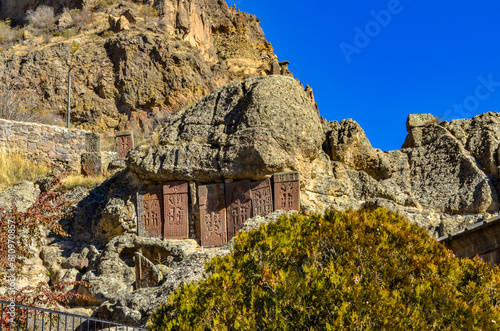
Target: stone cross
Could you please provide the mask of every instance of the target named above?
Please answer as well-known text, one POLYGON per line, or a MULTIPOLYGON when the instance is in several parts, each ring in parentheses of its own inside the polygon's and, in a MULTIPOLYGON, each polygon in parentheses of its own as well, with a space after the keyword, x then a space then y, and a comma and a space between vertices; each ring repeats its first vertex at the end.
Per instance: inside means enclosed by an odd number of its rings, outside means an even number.
POLYGON ((157 286, 162 276, 160 271, 157 266, 156 266, 149 260, 140 253, 136 252, 135 255, 135 260, 136 282, 136 289, 147 288, 157 286))
POLYGON ((287 211, 294 210, 299 210, 300 204, 300 184, 299 179, 300 175, 299 172, 285 172, 283 173, 277 173, 273 175, 274 189, 274 209, 287 211))
POLYGON ((244 222, 252 216, 252 206, 250 186, 250 181, 248 180, 235 182, 225 184, 225 193, 227 213, 227 236, 228 240, 232 239, 242 227, 244 222))
POLYGON ((133 132, 129 131, 125 131, 117 133, 116 138, 118 149, 118 157, 121 158, 126 158, 127 155, 130 150, 134 148, 134 145, 133 132))
POLYGON ((226 223, 226 211, 224 191, 224 184, 212 184, 212 185, 198 186, 198 197, 200 216, 199 224, 200 230, 200 241, 202 246, 209 246, 222 245, 227 242, 226 223))
POLYGON ((102 158, 100 154, 101 153, 91 152, 86 152, 81 155, 81 173, 85 176, 97 176, 102 174, 102 158))
POLYGON ((253 212, 253 216, 259 216, 264 217, 273 211, 273 197, 272 193, 271 182, 269 178, 264 180, 251 183, 251 196, 253 212))
POLYGON ((178 181, 176 182, 168 182, 163 186, 164 216, 165 221, 163 234, 165 239, 185 239, 189 238, 189 224, 188 213, 189 209, 188 200, 188 183, 184 181, 178 181))
POLYGON ((138 225, 138 236, 157 237, 162 237, 163 233, 163 229, 162 210, 161 206, 162 200, 162 193, 161 186, 152 186, 143 191, 137 193, 137 203, 138 225))
POLYGON ((90 152, 97 153, 101 152, 101 143, 100 134, 98 133, 86 133, 85 136, 85 146, 86 152, 90 152))

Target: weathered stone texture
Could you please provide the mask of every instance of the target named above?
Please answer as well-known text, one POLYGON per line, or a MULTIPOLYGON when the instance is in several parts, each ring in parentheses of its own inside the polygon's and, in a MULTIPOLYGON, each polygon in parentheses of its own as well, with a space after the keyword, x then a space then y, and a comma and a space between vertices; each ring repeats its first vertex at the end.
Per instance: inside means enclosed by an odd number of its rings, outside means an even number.
POLYGON ((273 175, 274 195, 274 209, 277 210, 289 211, 294 210, 299 210, 300 206, 300 174, 297 172, 292 172, 288 173, 278 173, 273 175))
POLYGON ((0 206, 4 207, 6 211, 10 211, 13 204, 14 204, 19 212, 25 212, 35 201, 37 197, 40 192, 36 185, 31 182, 27 181, 23 181, 15 185, 0 192, 0 206))
POLYGON ((208 183, 227 178, 260 180, 268 178, 270 174, 290 169, 308 173, 304 168, 321 153, 321 146, 324 139, 319 115, 301 85, 291 78, 280 76, 268 76, 230 84, 211 93, 163 126, 160 132, 160 145, 153 148, 132 151, 127 161, 130 168, 142 178, 159 181, 196 179, 208 183))
POLYGON ((100 153, 90 152, 86 152, 81 155, 81 173, 85 176, 98 176, 103 174, 102 158, 100 153))
POLYGON ((85 136, 85 150, 88 152, 92 152, 97 153, 101 152, 101 138, 99 133, 86 133, 85 136))
POLYGON ((464 258, 472 258, 477 255, 485 261, 495 265, 500 265, 500 217, 498 216, 493 218, 482 221, 453 233, 439 238, 438 240, 446 245, 446 247, 452 250, 457 257, 464 258))
POLYGON ((157 286, 160 281, 161 281, 162 277, 161 271, 148 259, 138 252, 135 252, 135 263, 136 283, 135 288, 139 289, 157 286))
POLYGON ((61 127, 34 123, 12 121, 0 119, 0 151, 17 152, 29 155, 35 159, 46 160, 50 162, 70 167, 75 170, 80 170, 80 158, 82 153, 85 152, 85 135, 89 132, 78 129, 69 129, 61 127))
MULTIPOLYGON (((266 39, 258 18, 234 8, 229 7, 225 1, 199 0, 174 1, 164 0, 146 2, 140 1, 118 8, 102 8, 93 0, 1 0, 0 19, 8 18, 25 22, 26 11, 45 4, 55 8, 57 15, 65 8, 72 9, 88 6, 93 11, 97 10, 94 24, 104 28, 103 15, 111 14, 118 17, 111 18, 112 27, 119 33, 86 40, 75 56, 72 83, 72 94, 78 96, 72 106, 72 120, 83 128, 104 133, 120 130, 129 130, 150 132, 156 117, 150 115, 161 115, 163 110, 169 112, 181 110, 195 102, 215 88, 231 82, 279 72, 281 67, 271 45, 266 39), (138 24, 134 25, 135 20, 126 9, 130 9, 136 16, 138 24), (160 17, 150 17, 151 11, 156 9, 160 17), (148 6, 144 12, 142 6, 148 6)), ((71 39, 38 47, 37 40, 29 31, 25 31, 26 52, 13 48, 4 49, 0 57, 0 62, 8 62, 19 68, 12 79, 18 79, 17 75, 43 87, 35 92, 42 103, 49 103, 54 110, 66 109, 66 91, 67 61, 70 57, 71 39)), ((75 26, 71 29, 80 33, 90 33, 88 26, 75 26)), ((60 20, 59 25, 61 29, 68 24, 72 24, 70 20, 60 20)), ((291 75, 288 68, 284 74, 291 75)))
MULTIPOLYGON (((473 213, 495 210, 498 206, 498 199, 494 181, 485 172, 486 168, 480 168, 473 153, 466 149, 469 145, 473 125, 465 122, 437 125, 433 116, 418 115, 409 117, 408 124, 409 132, 402 150, 385 152, 372 148, 364 133, 357 123, 351 120, 345 120, 341 122, 328 122, 324 124, 324 130, 327 136, 325 147, 333 160, 341 162, 349 175, 352 193, 346 192, 348 196, 352 194, 354 198, 362 200, 377 198, 389 199, 402 206, 426 209, 435 212, 454 213, 473 213), (465 147, 462 142, 468 142, 465 147)), ((491 168, 495 168, 494 157, 494 139, 490 139, 480 147, 489 149, 490 157, 484 161, 491 168)), ((482 137, 489 137, 493 135, 477 133, 482 137)), ((483 155, 489 153, 475 152, 483 155)), ((488 122, 494 122, 491 118, 488 122)))
POLYGON ((424 127, 437 122, 436 118, 431 114, 410 114, 407 119, 406 127, 408 132, 417 127, 424 127))
POLYGON ((141 192, 137 192, 138 235, 142 236, 157 237, 161 237, 163 234, 163 210, 162 206, 163 196, 161 186, 152 186, 141 192))
POLYGON ((117 134, 116 138, 118 151, 118 157, 121 158, 125 158, 130 150, 134 148, 134 144, 133 133, 131 132, 122 132, 117 134))

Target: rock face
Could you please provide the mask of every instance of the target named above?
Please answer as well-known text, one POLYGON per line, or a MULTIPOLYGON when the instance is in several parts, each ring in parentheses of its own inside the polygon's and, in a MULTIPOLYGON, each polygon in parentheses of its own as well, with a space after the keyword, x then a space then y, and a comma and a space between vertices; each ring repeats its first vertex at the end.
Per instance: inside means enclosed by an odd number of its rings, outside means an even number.
MULTIPOLYGON (((404 145, 408 147, 407 153, 411 169, 410 176, 410 182, 412 186, 412 191, 425 209, 451 213, 478 213, 484 211, 498 210, 498 197, 492 181, 484 170, 479 167, 477 162, 458 140, 453 137, 447 130, 433 123, 421 129, 422 141, 418 146, 404 145)), ((412 130, 410 134, 418 128, 412 130)))
POLYGON ((454 214, 459 213, 479 213, 485 211, 493 211, 498 209, 498 198, 492 176, 479 167, 473 154, 445 128, 449 124, 437 125, 433 115, 410 115, 407 124, 409 134, 401 151, 384 152, 372 148, 362 129, 353 120, 345 120, 339 123, 333 122, 324 124, 328 139, 326 147, 333 160, 341 162, 343 166, 349 168, 348 173, 353 186, 353 194, 356 199, 382 198, 391 200, 400 205, 421 208, 432 211, 454 214))
POLYGON ((24 181, 20 183, 11 187, 0 192, 0 206, 4 207, 8 212, 11 208, 13 203, 16 205, 18 211, 25 212, 34 202, 40 192, 39 188, 31 182, 27 181, 24 181))
MULTIPOLYGON (((95 317, 111 320, 119 320, 132 325, 145 325, 149 317, 155 308, 162 304, 166 304, 168 300, 168 296, 172 293, 180 286, 204 279, 205 275, 204 265, 212 258, 216 256, 223 256, 229 254, 232 241, 219 249, 211 249, 201 250, 195 243, 191 246, 181 245, 181 241, 170 241, 170 239, 164 247, 172 247, 169 251, 175 254, 167 263, 170 266, 163 276, 164 278, 159 287, 146 288, 131 292, 124 292, 118 293, 111 299, 103 303, 94 314, 95 317)), ((282 211, 277 211, 263 217, 258 216, 247 220, 244 230, 247 231, 258 228, 262 224, 267 224, 274 221, 281 215, 286 213, 282 211)), ((152 241, 152 239, 143 239, 140 240, 152 241)))
MULTIPOLYGON (((406 216, 409 220, 428 230, 433 237, 442 236, 498 213, 498 179, 494 173, 498 167, 496 134, 500 131, 496 113, 483 114, 470 120, 444 122, 438 125, 431 115, 412 115, 408 120, 408 136, 401 150, 384 152, 372 147, 361 127, 351 119, 338 122, 321 120, 310 92, 289 76, 274 76, 252 78, 218 88, 195 104, 171 117, 157 130, 157 139, 129 151, 126 168, 105 182, 80 201, 75 217, 70 226, 72 237, 83 248, 64 258, 58 258, 57 250, 45 250, 42 255, 45 265, 57 279, 81 279, 93 284, 91 288, 78 287, 78 291, 91 297, 90 305, 99 305, 94 316, 144 326, 153 309, 167 300, 168 295, 181 285, 204 278, 204 263, 214 256, 227 254, 233 242, 213 249, 203 250, 195 240, 163 240, 137 236, 137 214, 134 197, 136 193, 149 186, 157 186, 168 181, 187 180, 190 190, 190 218, 199 217, 196 192, 199 185, 245 179, 261 180, 281 171, 300 171, 300 201, 301 213, 321 212, 328 208, 338 209, 383 207, 406 216), (137 264, 133 256, 143 256, 147 263, 137 264), (137 269, 143 267, 144 276, 137 278, 137 269)), ((246 221, 242 229, 249 231, 276 219, 281 212, 277 211, 264 218, 256 217, 246 221)))
POLYGON ((302 170, 300 165, 315 159, 321 151, 323 139, 319 115, 306 94, 303 87, 294 80, 283 76, 269 76, 230 84, 209 94, 197 104, 183 112, 163 126, 160 132, 159 146, 142 150, 135 150, 129 155, 128 163, 131 169, 142 178, 155 181, 178 180, 195 180, 203 182, 211 182, 223 179, 263 179, 274 173, 286 170, 302 170))
MULTIPOLYGON (((56 240, 37 252, 24 271, 26 284, 39 278, 51 282, 82 280, 89 282, 93 287, 77 287, 77 292, 91 296, 90 301, 75 303, 99 306, 94 316, 143 326, 153 309, 166 302, 170 293, 183 284, 203 279, 205 263, 213 257, 228 254, 232 243, 213 249, 204 250, 193 240, 165 240, 138 237, 136 193, 149 186, 158 186, 167 181, 187 181, 189 188, 190 239, 194 237, 194 219, 199 217, 197 187, 205 184, 268 179, 276 172, 300 171, 300 209, 304 214, 332 209, 384 207, 402 214, 437 237, 452 232, 498 212, 500 181, 500 113, 486 113, 473 118, 440 123, 430 114, 410 115, 406 124, 408 135, 401 150, 384 152, 372 147, 362 128, 352 119, 328 122, 320 117, 312 90, 293 79, 286 60, 279 63, 256 17, 228 7, 224 1, 198 0, 159 0, 148 3, 158 10, 159 18, 142 17, 133 11, 115 4, 106 11, 104 28, 86 39, 73 62, 73 121, 82 127, 101 131, 140 128, 145 132, 161 119, 161 124, 151 139, 128 153, 126 168, 90 192, 81 194, 74 218, 63 225, 71 235, 71 240, 56 240), (143 267, 144 277, 136 275, 143 267), (106 31, 110 24, 115 33, 106 31)), ((34 48, 25 55, 10 49, 0 55, 0 62, 9 62, 15 69, 13 76, 25 76, 41 87, 40 98, 56 109, 65 109, 65 85, 70 47, 68 41, 34 48)), ((28 182, 0 194, 0 204, 24 200, 26 209, 36 197, 36 187, 28 182)), ((40 2, 22 1, 20 5, 10 0, 1 0, 0 15, 10 10, 22 20, 25 9, 41 4, 56 4, 48 0, 40 2)), ((243 224, 243 230, 249 231, 276 219, 282 212, 276 211, 264 217, 255 217, 243 224)), ((77 23, 67 11, 59 20, 60 29, 77 23)), ((59 2, 70 8, 93 7, 92 1, 72 2, 59 2)))
MULTIPOLYGON (((96 21, 91 23, 99 30, 90 32, 75 56, 72 73, 72 122, 79 127, 102 132, 131 129, 138 131, 148 132, 158 119, 186 107, 219 86, 250 77, 273 74, 281 74, 282 70, 270 43, 266 40, 258 18, 230 7, 223 1, 199 0, 177 1, 163 0, 153 2, 159 17, 139 16, 140 12, 146 11, 143 4, 130 4, 128 9, 134 9, 137 15, 129 17, 119 3, 109 4, 106 14, 99 12, 101 4, 88 2, 96 21), (110 24, 117 33, 112 35, 106 32, 110 24)), ((67 89, 66 80, 71 48, 71 40, 53 43, 39 47, 33 44, 28 53, 9 49, 0 55, 0 63, 4 62, 14 67, 13 78, 24 77, 42 87, 38 92, 41 103, 61 112, 65 109, 67 89)), ((25 0, 26 6, 17 3, 12 6, 10 0, 4 0, 0 9, 0 14, 8 15, 11 8, 27 10, 42 3, 25 0)), ((82 8, 82 1, 64 5, 69 8, 82 8)), ((58 6, 51 0, 44 0, 43 4, 58 6)), ((24 12, 11 15, 24 16, 24 12)))

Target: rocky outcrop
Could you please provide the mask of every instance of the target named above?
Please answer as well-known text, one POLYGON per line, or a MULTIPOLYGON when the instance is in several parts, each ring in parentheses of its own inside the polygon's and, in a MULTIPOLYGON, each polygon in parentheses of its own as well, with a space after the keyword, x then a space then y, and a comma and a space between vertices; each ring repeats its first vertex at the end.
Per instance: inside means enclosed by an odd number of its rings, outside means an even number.
MULTIPOLYGON (((132 325, 145 325, 149 317, 155 308, 167 303, 169 295, 173 293, 179 286, 201 281, 205 276, 205 270, 204 265, 212 258, 216 256, 221 257, 228 254, 233 241, 222 247, 202 250, 194 243, 190 246, 180 246, 180 240, 177 245, 172 241, 167 241, 167 246, 171 245, 171 252, 176 251, 172 248, 177 247, 178 255, 168 262, 169 270, 163 276, 164 278, 159 287, 141 289, 136 291, 127 293, 123 292, 114 295, 112 299, 103 303, 96 311, 93 315, 99 318, 113 320, 119 320, 132 325)), ((280 211, 276 211, 265 217, 258 216, 247 220, 243 231, 250 231, 257 228, 261 225, 273 222, 280 216, 287 213, 280 211)), ((149 251, 146 248, 142 251, 149 251)), ((140 239, 143 240, 152 240, 150 239, 140 239)))
POLYGON ((274 173, 287 170, 295 170, 305 173, 305 165, 316 159, 321 150, 323 139, 319 115, 305 93, 304 88, 293 79, 282 76, 270 76, 227 85, 203 98, 199 103, 181 113, 163 126, 159 134, 159 145, 135 150, 129 154, 128 165, 141 178, 153 181, 182 180, 196 180, 202 182, 211 182, 226 179, 264 179, 274 173))
POLYGON ((14 204, 19 212, 24 212, 34 203, 40 192, 39 188, 33 183, 28 181, 24 181, 0 192, 0 205, 8 211, 11 211, 11 208, 14 204))
POLYGON ((161 305, 167 303, 169 295, 182 285, 200 281, 205 275, 205 265, 212 258, 216 256, 223 256, 229 253, 229 250, 213 250, 197 251, 189 255, 179 263, 174 264, 172 270, 165 275, 163 283, 157 287, 141 289, 137 291, 126 293, 124 292, 115 294, 112 299, 103 303, 94 313, 95 317, 108 320, 118 320, 130 325, 140 325, 144 326, 154 310, 161 305))
MULTIPOLYGON (((477 160, 471 152, 445 128, 449 124, 437 125, 434 116, 428 115, 410 115, 407 122, 408 135, 401 151, 384 152, 372 148, 362 129, 352 120, 325 123, 327 138, 326 148, 333 160, 341 162, 348 170, 354 197, 359 200, 374 198, 381 198, 391 200, 402 206, 414 207, 440 213, 456 214, 461 213, 478 213, 486 211, 494 211, 498 209, 498 199, 494 182, 491 175, 477 164, 477 160)), ((463 136, 467 142, 473 139, 463 136)))
MULTIPOLYGON (((484 114, 472 120, 437 124, 434 117, 413 115, 408 120, 408 136, 401 150, 384 152, 373 148, 359 125, 355 121, 328 122, 321 119, 308 91, 295 80, 284 75, 253 78, 217 89, 192 106, 171 117, 158 129, 156 142, 138 147, 128 153, 127 168, 91 192, 80 204, 70 229, 83 246, 92 241, 95 247, 63 261, 66 270, 57 272, 60 279, 81 279, 93 284, 91 288, 79 287, 79 291, 93 298, 88 304, 100 306, 94 315, 101 318, 115 319, 132 324, 143 325, 154 308, 166 302, 167 296, 182 284, 203 279, 203 264, 213 256, 228 254, 232 242, 215 249, 203 250, 194 240, 174 241, 138 237, 134 194, 146 187, 176 180, 189 181, 192 208, 189 212, 196 215, 196 189, 199 184, 236 180, 269 178, 275 171, 300 171, 301 213, 321 212, 326 209, 373 208, 383 207, 401 214, 438 237, 498 213, 497 178, 482 166, 476 135, 494 147, 494 114, 484 114), (143 286, 154 286, 137 290, 137 274, 134 256, 143 256, 155 276, 150 283, 145 277, 143 286), (480 121, 492 124, 480 130, 480 121)), ((243 230, 250 231, 277 218, 281 212, 274 212, 265 218, 256 217, 244 223, 243 230)))
POLYGON ((419 130, 422 137, 420 142, 416 145, 406 144, 408 148, 407 153, 411 169, 409 180, 416 198, 424 209, 450 213, 477 213, 485 211, 498 210, 498 197, 491 178, 479 167, 476 161, 457 139, 452 136, 447 130, 435 124, 431 124, 419 130))
MULTIPOLYGON (((131 3, 127 9, 117 3, 106 9, 106 14, 98 12, 103 4, 95 4, 94 13, 88 13, 89 17, 99 21, 91 23, 102 30, 89 32, 90 36, 80 35, 83 43, 73 59, 72 81, 72 122, 79 127, 94 131, 107 132, 111 138, 114 131, 127 129, 148 133, 162 118, 195 102, 218 86, 250 77, 273 74, 281 74, 282 69, 270 44, 265 38, 258 19, 254 16, 229 7, 224 1, 199 0, 179 1, 162 0, 151 3, 158 13, 158 18, 139 14, 154 9, 131 3), (111 26, 117 33, 113 35, 106 33, 108 16, 111 26), (131 15, 136 24, 131 24, 127 12, 131 15)), ((0 63, 5 62, 14 68, 11 78, 24 77, 41 87, 38 92, 41 103, 56 112, 65 109, 67 90, 66 80, 70 56, 71 40, 49 44, 42 47, 34 45, 29 52, 18 52, 15 47, 0 54, 0 63)), ((80 3, 75 7, 80 8, 84 5, 80 3)))

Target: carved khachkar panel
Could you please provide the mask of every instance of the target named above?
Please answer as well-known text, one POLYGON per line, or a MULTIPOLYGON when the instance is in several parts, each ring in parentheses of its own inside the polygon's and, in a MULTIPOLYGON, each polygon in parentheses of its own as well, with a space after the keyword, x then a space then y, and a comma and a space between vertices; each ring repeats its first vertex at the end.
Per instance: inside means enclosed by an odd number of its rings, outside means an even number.
POLYGON ((163 233, 162 210, 161 206, 162 198, 161 186, 153 186, 142 192, 137 192, 137 204, 138 226, 138 236, 157 237, 162 237, 163 233))
POLYGON ((221 245, 227 243, 226 224, 226 214, 224 190, 224 184, 213 184, 213 185, 198 186, 198 195, 200 218, 200 240, 202 246, 206 246, 221 245))
POLYGON ((300 184, 299 179, 300 175, 299 172, 288 172, 284 173, 277 173, 273 175, 274 189, 274 210, 283 210, 287 211, 294 210, 299 210, 300 204, 300 184))
POLYGON ((164 238, 169 239, 185 239, 189 238, 188 199, 188 182, 178 181, 176 182, 168 182, 163 187, 164 211, 164 238))
POLYGON ((100 134, 98 133, 86 133, 85 138, 85 148, 87 152, 92 152, 96 153, 101 152, 101 143, 100 134))
POLYGON ((227 236, 228 240, 234 237, 242 227, 244 222, 252 216, 252 206, 250 184, 249 180, 234 182, 225 184, 225 190, 227 222, 227 236))
POLYGON ((118 157, 121 158, 126 158, 127 154, 130 150, 134 148, 133 133, 132 135, 132 132, 125 131, 127 132, 122 132, 117 134, 116 137, 118 149, 118 157))
POLYGON ((157 267, 150 261, 140 253, 136 252, 135 255, 135 260, 136 282, 136 289, 147 288, 157 286, 160 280, 161 275, 158 267, 157 267))
POLYGON ((260 216, 264 217, 273 211, 273 199, 270 179, 254 182, 251 183, 251 195, 253 214, 252 216, 260 216))
POLYGON ((83 153, 81 156, 81 174, 85 176, 97 176, 102 174, 102 159, 100 153, 92 153, 86 152, 88 153, 83 153))

